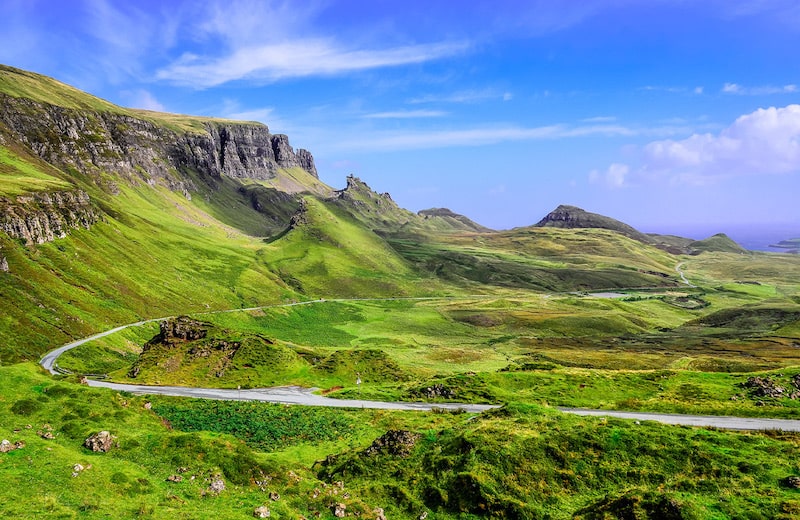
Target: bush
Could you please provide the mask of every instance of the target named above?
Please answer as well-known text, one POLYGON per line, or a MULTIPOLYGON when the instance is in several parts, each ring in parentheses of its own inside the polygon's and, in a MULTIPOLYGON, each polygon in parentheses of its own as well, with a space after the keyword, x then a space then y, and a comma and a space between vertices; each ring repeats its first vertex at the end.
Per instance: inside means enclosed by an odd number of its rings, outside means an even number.
POLYGON ((32 415, 41 409, 41 405, 39 402, 29 399, 23 399, 17 401, 12 405, 10 409, 13 413, 17 415, 28 416, 32 415))

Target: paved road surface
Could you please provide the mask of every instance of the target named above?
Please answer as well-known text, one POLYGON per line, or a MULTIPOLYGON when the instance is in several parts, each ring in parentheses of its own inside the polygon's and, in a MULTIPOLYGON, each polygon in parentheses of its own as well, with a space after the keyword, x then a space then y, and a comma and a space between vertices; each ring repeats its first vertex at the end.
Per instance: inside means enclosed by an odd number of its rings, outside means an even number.
POLYGON ((782 419, 746 418, 727 416, 707 416, 676 414, 637 412, 567 408, 558 408, 564 412, 584 416, 604 416, 643 421, 649 420, 667 424, 676 425, 711 427, 734 430, 776 430, 800 432, 800 420, 782 419))
MULTIPOLYGON (((152 394, 226 400, 243 400, 325 407, 429 411, 433 409, 459 409, 472 413, 478 413, 499 406, 459 403, 421 403, 334 399, 313 394, 314 389, 295 387, 282 387, 241 390, 123 384, 89 379, 90 386, 142 394, 152 394)), ((737 430, 779 430, 800 432, 800 420, 751 418, 744 418, 728 416, 708 416, 563 408, 559 408, 562 412, 585 416, 608 416, 634 420, 650 420, 668 424, 719 428, 737 430)), ((40 360, 40 364, 54 375, 60 372, 56 362, 58 357, 66 351, 88 342, 131 327, 162 320, 167 318, 156 318, 125 325, 67 344, 48 353, 40 360)), ((228 311, 211 311, 204 314, 262 309, 270 307, 283 307, 321 303, 328 301, 351 301, 343 299, 317 300, 248 309, 235 309, 228 311)), ((419 300, 429 300, 438 298, 393 298, 365 299, 355 301, 382 301, 398 299, 419 300)), ((679 264, 676 269, 687 284, 691 285, 684 277, 679 264)))
POLYGON ((334 399, 314 394, 312 389, 293 386, 255 389, 224 389, 122 384, 89 379, 89 386, 105 388, 139 394, 150 394, 178 396, 209 399, 259 401, 297 405, 345 408, 363 408, 374 409, 430 411, 434 409, 461 410, 472 413, 477 413, 500 406, 459 403, 424 403, 334 399))

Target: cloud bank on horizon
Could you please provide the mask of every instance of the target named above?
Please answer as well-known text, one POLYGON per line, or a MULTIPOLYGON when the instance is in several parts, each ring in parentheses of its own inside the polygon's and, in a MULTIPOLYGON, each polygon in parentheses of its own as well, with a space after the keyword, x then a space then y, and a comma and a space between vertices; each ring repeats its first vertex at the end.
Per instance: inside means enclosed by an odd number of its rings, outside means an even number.
POLYGON ((800 40, 800 6, 794 0, 711 0, 707 2, 612 0, 585 2, 499 0, 464 4, 441 0, 409 0, 403 4, 349 0, 240 0, 174 1, 75 0, 56 3, 37 0, 0 2, 7 43, 0 51, 0 62, 44 73, 117 103, 140 108, 262 121, 314 153, 323 179, 335 185, 352 172, 411 209, 445 205, 494 228, 528 225, 561 202, 573 204, 660 231, 672 223, 742 224, 748 222, 800 224, 800 207, 793 199, 800 186, 800 71, 791 65, 800 40))

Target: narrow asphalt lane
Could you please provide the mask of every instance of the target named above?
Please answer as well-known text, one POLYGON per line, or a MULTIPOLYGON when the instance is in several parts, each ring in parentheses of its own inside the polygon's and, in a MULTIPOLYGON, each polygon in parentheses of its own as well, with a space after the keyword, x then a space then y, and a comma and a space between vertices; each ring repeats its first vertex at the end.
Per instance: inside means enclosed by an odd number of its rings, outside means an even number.
MULTIPOLYGON (((383 402, 379 401, 334 399, 314 394, 315 389, 296 387, 279 387, 242 390, 187 387, 124 384, 92 379, 88 381, 89 386, 129 392, 136 394, 161 395, 226 400, 245 400, 308 406, 347 408, 430 411, 434 409, 461 410, 471 413, 479 413, 500 406, 462 403, 383 402)), ((674 414, 567 408, 558 408, 561 412, 585 416, 603 416, 642 421, 655 421, 666 424, 740 430, 776 430, 800 432, 800 420, 674 414)), ((58 357, 65 352, 90 341, 118 332, 127 328, 163 320, 168 318, 155 318, 125 325, 70 343, 49 352, 42 357, 40 364, 52 374, 62 373, 57 364, 58 357)), ((200 313, 211 314, 262 309, 273 307, 286 307, 336 301, 353 301, 345 299, 325 300, 321 299, 288 304, 200 313)), ((356 301, 423 300, 441 299, 434 297, 417 298, 395 298, 357 299, 356 301)), ((682 274, 679 264, 676 270, 682 274)))

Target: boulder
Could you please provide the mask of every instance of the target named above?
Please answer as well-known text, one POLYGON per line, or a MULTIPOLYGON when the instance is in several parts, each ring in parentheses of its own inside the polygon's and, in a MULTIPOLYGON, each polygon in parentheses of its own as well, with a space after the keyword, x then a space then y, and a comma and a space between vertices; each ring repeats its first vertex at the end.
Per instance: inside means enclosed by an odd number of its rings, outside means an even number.
POLYGON ((116 439, 109 431, 101 431, 92 435, 85 440, 83 446, 95 452, 108 452, 113 446, 116 439))
POLYGON ((210 484, 209 489, 213 494, 218 494, 225 490, 226 488, 224 481, 220 478, 215 478, 217 479, 212 480, 211 484, 210 484))
POLYGON ((784 479, 784 483, 787 487, 795 489, 800 489, 800 477, 796 476, 789 476, 784 479))
POLYGON ((0 453, 7 453, 16 449, 16 446, 6 439, 3 439, 0 443, 0 453))

